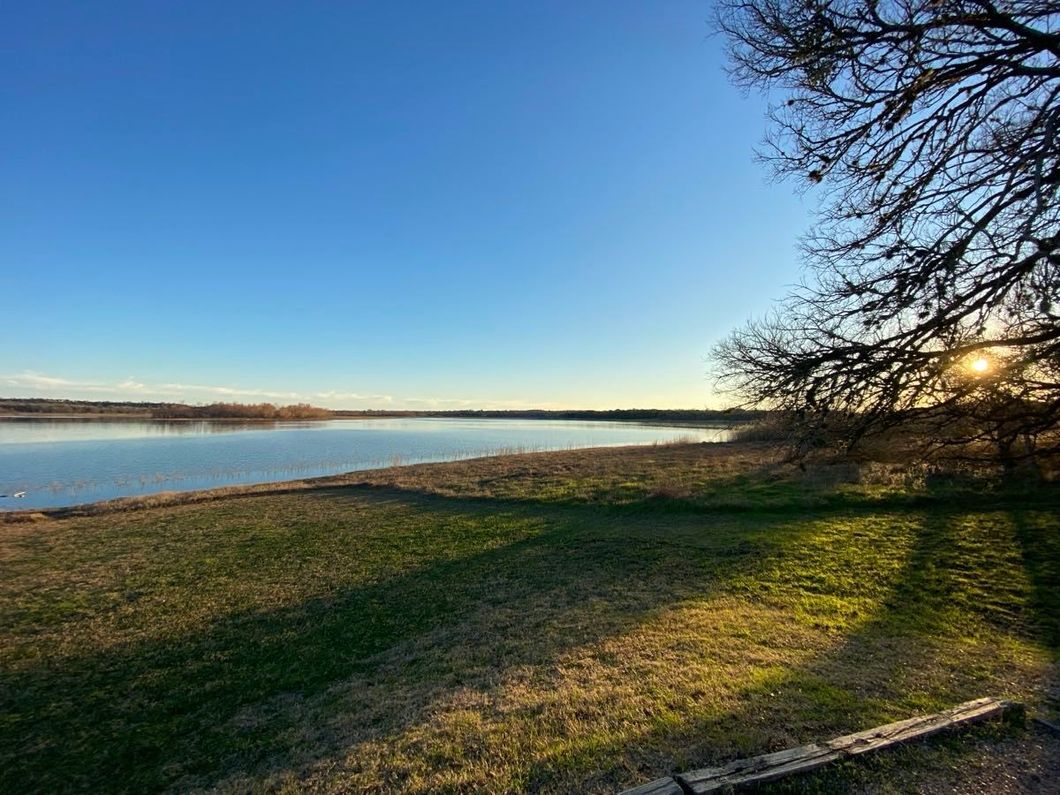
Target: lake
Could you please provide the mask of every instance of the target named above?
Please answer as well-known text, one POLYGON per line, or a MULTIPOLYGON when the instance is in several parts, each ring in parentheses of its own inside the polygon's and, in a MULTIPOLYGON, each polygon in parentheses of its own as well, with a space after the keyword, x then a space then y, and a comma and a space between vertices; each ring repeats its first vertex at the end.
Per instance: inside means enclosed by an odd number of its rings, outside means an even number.
POLYGON ((686 441, 720 442, 729 439, 729 429, 593 421, 421 418, 336 420, 303 422, 261 422, 0 418, 0 495, 0 510, 60 507, 118 497, 305 478, 393 465, 453 460, 489 454, 686 441), (27 492, 21 499, 9 496, 20 491, 27 492))

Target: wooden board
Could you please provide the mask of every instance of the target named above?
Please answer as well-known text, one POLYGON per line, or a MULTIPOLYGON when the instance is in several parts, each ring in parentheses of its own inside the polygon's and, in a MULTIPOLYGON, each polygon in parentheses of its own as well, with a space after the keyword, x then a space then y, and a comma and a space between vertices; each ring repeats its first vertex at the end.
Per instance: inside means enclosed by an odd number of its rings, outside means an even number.
POLYGON ((754 786, 794 774, 812 771, 836 760, 859 755, 911 740, 923 738, 949 728, 998 716, 1019 705, 995 698, 983 698, 964 703, 939 713, 911 718, 864 731, 835 738, 824 743, 813 743, 777 752, 734 761, 724 766, 697 770, 669 778, 662 778, 626 791, 620 795, 680 795, 685 792, 699 795, 731 791, 754 786))
POLYGON ((814 743, 778 752, 735 761, 722 767, 707 768, 676 776, 686 791, 700 795, 725 791, 765 783, 793 774, 811 771, 836 760, 878 750, 902 742, 926 737, 948 728, 998 716, 1012 707, 1013 703, 993 698, 983 698, 965 703, 939 713, 907 719, 865 731, 842 736, 823 743, 814 743))

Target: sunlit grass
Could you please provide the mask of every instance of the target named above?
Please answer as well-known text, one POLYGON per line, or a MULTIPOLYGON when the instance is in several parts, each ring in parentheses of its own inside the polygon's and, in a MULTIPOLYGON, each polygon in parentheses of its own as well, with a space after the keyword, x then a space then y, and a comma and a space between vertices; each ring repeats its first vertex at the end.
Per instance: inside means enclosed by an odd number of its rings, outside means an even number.
POLYGON ((0 789, 15 790, 304 789, 343 791, 608 791, 676 770, 784 747, 989 694, 1037 702, 1055 667, 1060 619, 1058 518, 1052 492, 989 493, 981 483, 942 493, 902 474, 838 465, 801 471, 778 463, 768 447, 686 446, 539 454, 355 474, 346 485, 0 527, 0 684, 4 707, 0 731, 0 789))

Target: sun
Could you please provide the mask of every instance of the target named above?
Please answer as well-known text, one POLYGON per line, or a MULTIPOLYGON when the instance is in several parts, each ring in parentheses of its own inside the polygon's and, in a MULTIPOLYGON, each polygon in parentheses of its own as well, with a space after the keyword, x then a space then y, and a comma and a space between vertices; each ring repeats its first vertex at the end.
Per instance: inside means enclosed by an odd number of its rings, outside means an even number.
POLYGON ((987 372, 990 368, 990 364, 989 360, 983 357, 979 357, 970 362, 970 367, 975 373, 982 374, 987 372))

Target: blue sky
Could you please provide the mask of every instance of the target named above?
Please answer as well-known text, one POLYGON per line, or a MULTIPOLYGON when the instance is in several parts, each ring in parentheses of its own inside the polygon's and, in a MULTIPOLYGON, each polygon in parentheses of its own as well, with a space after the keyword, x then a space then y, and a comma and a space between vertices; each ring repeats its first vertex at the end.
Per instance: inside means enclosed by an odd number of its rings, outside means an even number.
POLYGON ((798 277, 797 236, 808 227, 810 206, 786 185, 772 185, 752 154, 765 129, 763 100, 742 95, 726 81, 720 39, 710 37, 708 2, 198 2, 41 2, 0 4, 0 281, 3 285, 1 395, 120 399, 304 401, 338 407, 700 407, 714 404, 705 359, 712 343, 749 316, 762 313, 798 277))

